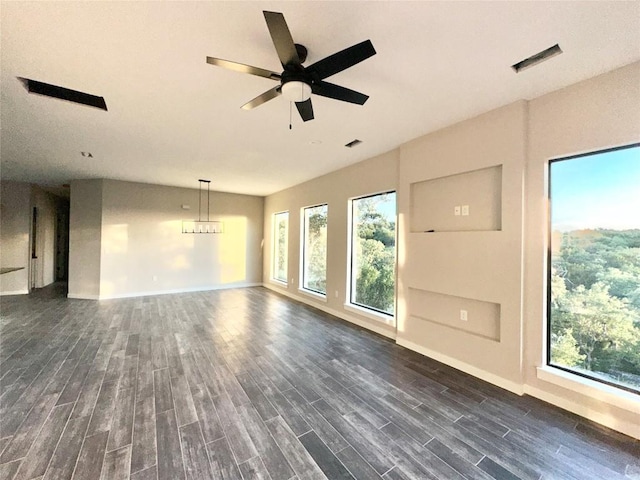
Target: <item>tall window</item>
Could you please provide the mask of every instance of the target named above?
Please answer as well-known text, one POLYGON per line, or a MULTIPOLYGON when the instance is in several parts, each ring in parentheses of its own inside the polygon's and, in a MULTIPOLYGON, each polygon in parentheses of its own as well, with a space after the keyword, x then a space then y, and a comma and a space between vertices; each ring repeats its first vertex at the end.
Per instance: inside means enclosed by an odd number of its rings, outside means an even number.
POLYGON ((551 210, 550 225, 548 333, 548 364, 627 389, 640 391, 640 145, 599 152, 550 162, 550 192, 551 210))
POLYGON ((396 192, 390 192, 351 200, 351 274, 350 303, 371 309, 390 315, 394 315, 395 297, 395 237, 396 215, 396 192))
POLYGON ((286 283, 288 275, 288 219, 289 215, 288 212, 274 213, 273 232, 273 279, 286 283))
POLYGON ((326 295, 326 264, 327 242, 327 222, 328 206, 326 204, 317 206, 304 208, 303 213, 304 220, 303 225, 303 268, 302 281, 303 288, 321 294, 326 295))

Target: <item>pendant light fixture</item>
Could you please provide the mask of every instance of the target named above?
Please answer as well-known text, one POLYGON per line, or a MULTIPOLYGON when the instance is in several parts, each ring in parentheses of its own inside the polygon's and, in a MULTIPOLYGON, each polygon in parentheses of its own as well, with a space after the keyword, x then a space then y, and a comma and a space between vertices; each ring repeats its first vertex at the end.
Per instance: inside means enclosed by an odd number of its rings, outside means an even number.
POLYGON ((208 234, 223 233, 223 223, 220 221, 214 221, 210 220, 210 180, 199 179, 199 211, 198 220, 182 220, 182 233, 191 234, 208 234), (207 183, 207 213, 206 220, 202 220, 202 199, 203 195, 202 184, 207 183))

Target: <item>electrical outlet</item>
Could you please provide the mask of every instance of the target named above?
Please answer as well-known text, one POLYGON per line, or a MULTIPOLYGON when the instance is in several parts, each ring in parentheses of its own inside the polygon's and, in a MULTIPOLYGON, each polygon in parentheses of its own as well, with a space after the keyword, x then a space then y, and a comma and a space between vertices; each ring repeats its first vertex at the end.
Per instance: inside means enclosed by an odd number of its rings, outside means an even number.
POLYGON ((335 293, 335 298, 338 298, 339 294, 338 290, 336 290, 335 293))
POLYGON ((155 283, 158 279, 157 275, 153 275, 152 279, 155 283))
POLYGON ((467 321, 468 319, 468 314, 467 310, 460 309, 460 320, 463 321, 467 321))
POLYGON ((294 277, 291 277, 291 282, 293 285, 294 281, 294 277))
POLYGON ((454 215, 456 216, 460 216, 461 214, 461 207, 459 206, 455 206, 454 209, 454 215))
POLYGON ((461 212, 462 216, 468 216, 469 214, 469 205, 463 205, 461 209, 461 212))

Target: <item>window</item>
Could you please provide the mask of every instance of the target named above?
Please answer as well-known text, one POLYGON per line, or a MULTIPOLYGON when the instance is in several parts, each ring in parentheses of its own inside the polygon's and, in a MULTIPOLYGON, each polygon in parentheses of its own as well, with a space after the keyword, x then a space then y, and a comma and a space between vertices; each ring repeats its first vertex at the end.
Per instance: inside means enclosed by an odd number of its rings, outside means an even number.
POLYGON ((328 206, 326 204, 318 206, 303 208, 303 261, 302 284, 303 288, 326 296, 326 266, 327 244, 327 222, 328 206))
POLYGON ((288 212, 274 213, 273 232, 273 252, 272 279, 287 283, 288 271, 288 212))
POLYGON ((351 272, 350 303, 390 315, 394 315, 395 299, 395 259, 396 195, 394 191, 351 200, 351 272))
POLYGON ((640 391, 640 144, 550 162, 549 173, 550 185, 549 190, 551 206, 548 282, 548 363, 553 366, 628 390, 640 391))

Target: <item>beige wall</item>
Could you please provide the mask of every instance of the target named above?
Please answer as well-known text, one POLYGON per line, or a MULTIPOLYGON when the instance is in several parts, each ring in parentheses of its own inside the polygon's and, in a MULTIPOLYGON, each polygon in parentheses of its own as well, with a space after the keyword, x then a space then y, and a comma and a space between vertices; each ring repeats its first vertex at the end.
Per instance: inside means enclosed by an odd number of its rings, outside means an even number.
MULTIPOLYGON (((103 194, 100 293, 101 298, 201 290, 258 284, 262 283, 262 251, 264 198, 260 197, 214 192, 210 194, 210 220, 221 220, 224 225, 224 234, 181 234, 181 220, 198 218, 199 190, 108 180, 103 181, 103 194), (183 210, 181 205, 189 205, 191 210, 183 210)), ((202 218, 206 218, 206 194, 203 194, 202 218)))
POLYGON ((623 409, 611 403, 601 389, 585 387, 583 382, 566 382, 552 383, 558 379, 538 372, 537 367, 544 365, 545 349, 546 262, 547 240, 545 226, 547 222, 547 176, 549 159, 640 142, 640 62, 631 65, 536 99, 530 102, 528 163, 527 170, 526 275, 525 289, 526 359, 525 379, 530 393, 629 434, 640 439, 640 398, 630 395, 623 409), (579 388, 584 393, 576 393, 579 388))
POLYGON ((347 248, 348 216, 347 207, 349 198, 393 190, 397 189, 397 167, 398 151, 396 150, 318 178, 272 195, 266 198, 264 219, 265 239, 263 277, 265 286, 312 305, 388 336, 395 336, 395 322, 387 323, 371 319, 355 310, 345 308, 347 289, 347 248), (327 295, 324 299, 299 291, 300 273, 299 268, 301 245, 300 230, 301 208, 324 203, 328 204, 327 253, 327 295), (284 285, 271 279, 272 275, 271 267, 273 246, 272 241, 272 231, 273 213, 289 211, 288 268, 288 284, 284 285))
POLYGON ((522 265, 523 175, 525 163, 527 102, 519 102, 404 144, 400 149, 399 192, 398 335, 398 343, 468 371, 516 392, 522 392, 522 265), (425 233, 426 224, 419 211, 436 212, 431 221, 435 232, 425 233), (469 216, 454 216, 454 206, 469 205, 469 216), (429 188, 437 190, 437 196, 414 193, 429 188), (467 321, 460 320, 460 310, 467 310, 467 321), (491 218, 502 218, 497 223, 491 218), (486 202, 487 198, 500 200, 486 202), (421 228, 412 227, 412 222, 421 228))
MULTIPOLYGON (((111 298, 213 289, 260 284, 262 280, 263 197, 211 192, 211 219, 224 221, 224 234, 181 234, 182 219, 197 219, 199 195, 198 190, 110 180, 86 180, 71 183, 69 296, 80 298, 111 298), (191 210, 183 210, 181 205, 189 205, 191 210)), ((203 214, 206 218, 206 193, 203 197, 203 214)))
POLYGON ((547 180, 548 159, 640 142, 640 62, 620 69, 530 101, 518 102, 404 144, 397 150, 266 197, 264 281, 268 287, 396 339, 401 344, 515 392, 530 394, 640 439, 640 397, 586 381, 580 381, 544 367, 547 180), (345 307, 347 259, 347 202, 350 197, 394 188, 398 190, 398 279, 397 332, 389 325, 357 315, 345 307), (329 203, 327 298, 325 302, 298 292, 300 251, 300 208, 319 203, 329 203), (285 287, 271 280, 272 213, 289 210, 289 283, 285 287), (472 172, 500 165, 499 187, 494 179, 480 178, 472 172), (470 217, 453 217, 453 206, 469 204, 470 217), (439 194, 434 198, 426 187, 432 182, 439 194), (468 321, 460 321, 460 309, 467 310, 468 321), (473 195, 478 190, 488 190, 490 195, 473 195))
POLYGON ((70 182, 70 220, 69 243, 69 263, 68 296, 72 298, 98 299, 100 295, 101 237, 102 215, 102 198, 103 180, 79 180, 70 182))
POLYGON ((15 294, 27 294, 29 289, 30 227, 31 211, 30 206, 31 188, 30 184, 4 181, 0 183, 0 267, 23 267, 25 269, 5 274, 0 276, 0 294, 4 295, 15 294))

